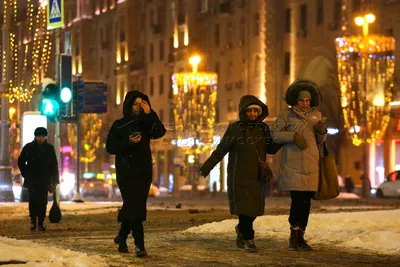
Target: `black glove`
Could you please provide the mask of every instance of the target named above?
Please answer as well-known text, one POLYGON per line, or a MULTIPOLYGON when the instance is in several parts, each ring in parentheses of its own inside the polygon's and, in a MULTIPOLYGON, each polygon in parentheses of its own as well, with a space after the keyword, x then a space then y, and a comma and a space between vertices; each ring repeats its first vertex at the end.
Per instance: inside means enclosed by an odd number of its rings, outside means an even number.
POLYGON ((200 169, 200 176, 203 176, 204 178, 208 176, 209 175, 209 171, 207 172, 204 167, 203 165, 200 169))
POLYGON ((294 138, 294 142, 301 150, 305 150, 308 146, 308 143, 306 139, 300 135, 296 133, 295 132, 294 138))

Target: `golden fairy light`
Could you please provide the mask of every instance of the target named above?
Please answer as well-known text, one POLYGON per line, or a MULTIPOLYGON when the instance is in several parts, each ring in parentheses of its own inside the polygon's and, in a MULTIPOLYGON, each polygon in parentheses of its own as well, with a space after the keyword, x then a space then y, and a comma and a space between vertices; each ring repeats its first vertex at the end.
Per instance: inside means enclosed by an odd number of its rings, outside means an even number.
POLYGON ((390 118, 390 103, 392 99, 392 93, 394 86, 395 46, 395 42, 394 38, 381 35, 372 35, 368 34, 368 24, 373 22, 375 18, 371 13, 365 16, 356 18, 355 23, 360 26, 363 26, 363 35, 355 35, 342 37, 336 39, 336 44, 338 67, 338 74, 341 96, 341 103, 344 120, 344 126, 354 145, 358 146, 365 142, 370 143, 382 139, 388 125, 390 118))
POLYGON ((182 72, 176 73, 172 76, 173 98, 175 106, 174 111, 174 116, 176 136, 176 140, 174 140, 174 144, 184 149, 187 154, 199 154, 209 149, 213 143, 216 114, 217 85, 218 81, 217 73, 212 72, 198 72, 197 67, 201 60, 200 56, 193 56, 189 61, 193 68, 193 72, 182 72))

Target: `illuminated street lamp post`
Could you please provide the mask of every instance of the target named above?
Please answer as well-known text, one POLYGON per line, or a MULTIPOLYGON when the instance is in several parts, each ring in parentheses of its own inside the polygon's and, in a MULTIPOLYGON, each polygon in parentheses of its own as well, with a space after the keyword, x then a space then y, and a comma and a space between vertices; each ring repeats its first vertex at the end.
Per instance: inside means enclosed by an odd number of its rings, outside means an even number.
POLYGON ((192 186, 192 190, 196 191, 197 187, 199 157, 201 153, 209 151, 213 142, 214 128, 216 113, 217 84, 218 80, 217 74, 213 72, 198 72, 198 65, 201 61, 201 57, 196 55, 190 58, 189 62, 192 66, 192 72, 184 72, 174 73, 172 77, 173 87, 174 114, 175 128, 175 138, 172 144, 183 150, 186 154, 189 167, 189 182, 192 186))
POLYGON ((369 165, 375 165, 375 157, 374 153, 370 156, 370 143, 373 151, 375 142, 382 139, 388 125, 390 118, 390 103, 392 99, 392 92, 394 85, 394 60, 395 40, 391 37, 375 34, 369 34, 369 25, 375 21, 375 16, 371 13, 364 16, 355 18, 356 25, 363 27, 363 35, 356 35, 344 36, 336 39, 336 43, 338 66, 338 73, 341 95, 341 103, 344 121, 344 127, 354 145, 358 146, 363 145, 364 154, 363 157, 363 182, 362 197, 369 197, 369 182, 376 186, 375 174, 375 170, 370 170, 369 165))

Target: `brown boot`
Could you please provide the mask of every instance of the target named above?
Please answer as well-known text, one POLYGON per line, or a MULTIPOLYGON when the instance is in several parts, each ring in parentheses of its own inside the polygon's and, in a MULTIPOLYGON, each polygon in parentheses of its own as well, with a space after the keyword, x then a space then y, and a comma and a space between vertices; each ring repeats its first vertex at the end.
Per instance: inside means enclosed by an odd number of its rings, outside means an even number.
POLYGON ((300 227, 300 230, 298 232, 298 248, 301 250, 312 250, 311 245, 310 247, 304 239, 305 229, 301 229, 300 227))
POLYGON ((288 249, 291 250, 298 250, 299 248, 299 234, 300 228, 297 226, 291 226, 290 231, 290 236, 288 249))

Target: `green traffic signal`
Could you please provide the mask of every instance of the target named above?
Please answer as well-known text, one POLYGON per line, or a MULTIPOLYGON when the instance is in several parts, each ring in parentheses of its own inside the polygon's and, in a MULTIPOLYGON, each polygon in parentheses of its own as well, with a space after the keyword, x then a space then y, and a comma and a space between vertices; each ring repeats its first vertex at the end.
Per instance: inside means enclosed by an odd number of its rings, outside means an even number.
POLYGON ((55 118, 58 114, 59 108, 60 108, 59 104, 56 100, 49 98, 43 98, 41 102, 41 106, 40 108, 41 114, 51 118, 55 118))

